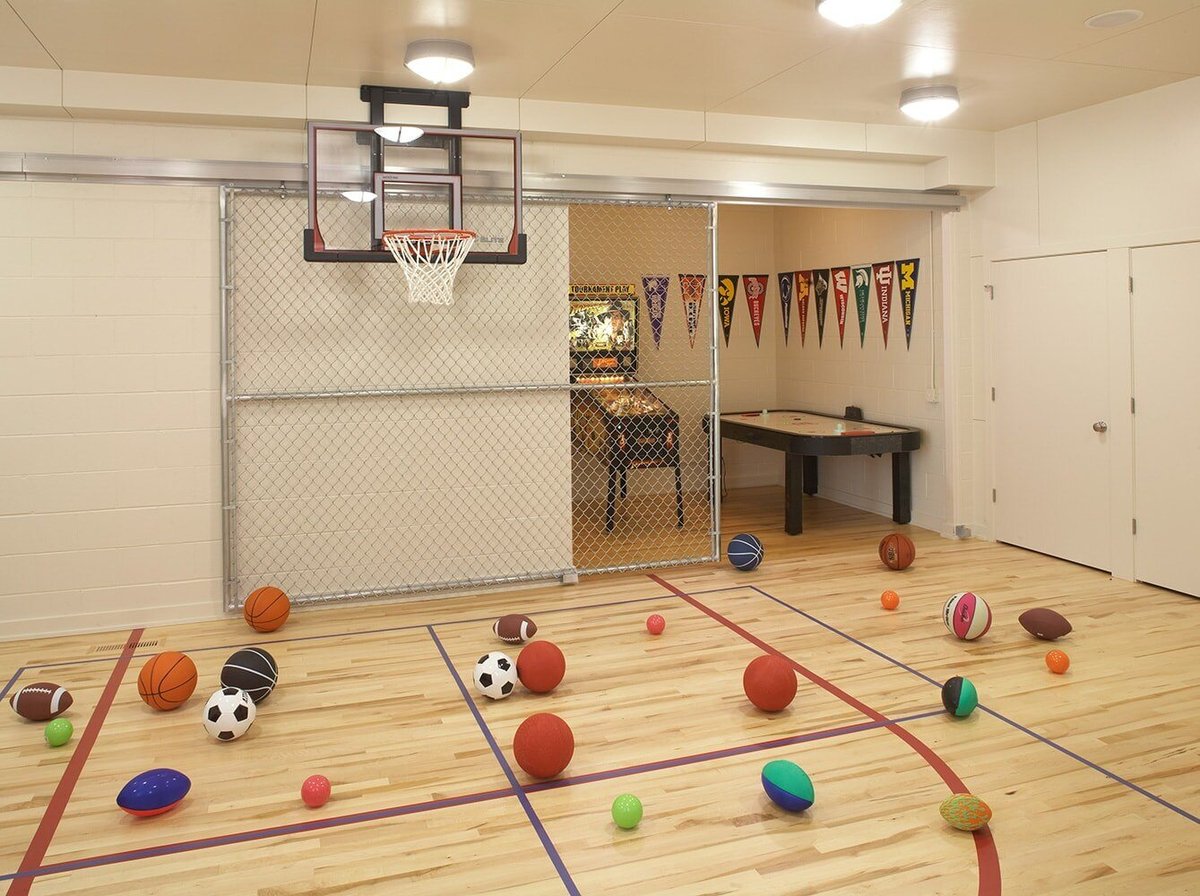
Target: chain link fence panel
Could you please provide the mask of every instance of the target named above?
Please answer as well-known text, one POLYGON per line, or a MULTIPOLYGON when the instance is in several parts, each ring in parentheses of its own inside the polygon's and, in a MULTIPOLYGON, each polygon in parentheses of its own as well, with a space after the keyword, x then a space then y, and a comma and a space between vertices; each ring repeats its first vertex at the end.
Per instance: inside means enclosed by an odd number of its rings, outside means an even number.
MULTIPOLYGON (((531 252, 525 266, 466 265, 457 276, 454 305, 410 304, 401 272, 392 264, 305 263, 298 246, 308 210, 303 192, 228 187, 224 192, 223 350, 226 607, 235 610, 253 588, 274 583, 299 603, 397 595, 544 579, 571 573, 711 559, 715 522, 709 487, 709 447, 701 423, 714 406, 711 299, 705 295, 693 349, 675 293, 655 348, 648 319, 639 325, 637 384, 617 384, 618 399, 644 387, 676 417, 675 466, 659 466, 657 453, 635 458, 610 482, 610 457, 581 439, 581 406, 596 396, 594 386, 572 383, 567 345, 568 298, 572 282, 635 282, 651 271, 670 276, 677 292, 679 273, 705 273, 712 284, 707 206, 671 209, 687 225, 664 236, 659 206, 527 199, 524 217, 531 252), (609 485, 616 486, 611 527, 605 525, 609 485)), ((325 235, 356 230, 365 207, 348 201, 322 206, 325 235)), ((487 202, 476 197, 475 214, 487 217, 487 202)), ((413 196, 414 215, 429 197, 413 196)))

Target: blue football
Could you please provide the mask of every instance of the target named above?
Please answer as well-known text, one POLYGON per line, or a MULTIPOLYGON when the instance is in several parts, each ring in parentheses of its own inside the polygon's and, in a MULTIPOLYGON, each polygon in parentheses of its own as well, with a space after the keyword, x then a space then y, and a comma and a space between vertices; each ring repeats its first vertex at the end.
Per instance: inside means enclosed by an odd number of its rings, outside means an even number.
POLYGON ((129 814, 142 817, 157 815, 168 811, 180 802, 190 790, 191 783, 187 776, 178 771, 165 768, 159 768, 142 772, 130 780, 121 790, 116 799, 118 806, 129 814))

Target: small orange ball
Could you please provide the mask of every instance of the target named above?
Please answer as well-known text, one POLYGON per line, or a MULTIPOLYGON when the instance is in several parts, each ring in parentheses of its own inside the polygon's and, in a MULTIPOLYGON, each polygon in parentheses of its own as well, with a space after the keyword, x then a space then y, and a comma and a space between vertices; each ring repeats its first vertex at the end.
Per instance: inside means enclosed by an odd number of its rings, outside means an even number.
POLYGON ((882 607, 887 610, 894 610, 900 605, 900 597, 895 591, 889 590, 885 590, 881 595, 880 600, 882 607))
POLYGON ((1066 672, 1071 664, 1068 655, 1061 650, 1055 649, 1048 652, 1045 657, 1045 661, 1047 666, 1053 673, 1062 674, 1066 672))

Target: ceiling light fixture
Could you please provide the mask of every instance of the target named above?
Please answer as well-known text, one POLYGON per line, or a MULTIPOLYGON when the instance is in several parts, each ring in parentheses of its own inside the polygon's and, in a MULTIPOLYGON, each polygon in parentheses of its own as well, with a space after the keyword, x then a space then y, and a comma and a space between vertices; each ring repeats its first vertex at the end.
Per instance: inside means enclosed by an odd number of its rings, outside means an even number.
POLYGON ((817 0, 817 11, 827 19, 843 27, 852 27, 877 24, 892 15, 901 5, 901 0, 817 0))
POLYGON ((377 198, 374 192, 362 190, 347 190, 340 193, 343 197, 353 202, 363 203, 372 202, 377 198))
POLYGON ((1129 9, 1110 11, 1092 16, 1084 21, 1085 26, 1095 29, 1112 28, 1124 26, 1140 20, 1143 16, 1143 12, 1139 10, 1129 9))
POLYGON ((419 127, 411 126, 382 125, 374 129, 377 134, 389 142, 405 144, 413 142, 424 135, 424 130, 419 127))
POLYGON ((416 74, 436 84, 457 82, 469 75, 474 69, 474 58, 472 48, 467 44, 459 41, 444 39, 417 40, 408 45, 405 58, 405 65, 416 74))
POLYGON ((899 106, 902 112, 912 118, 922 122, 933 122, 943 119, 957 110, 960 104, 957 87, 947 85, 908 88, 902 91, 899 106))

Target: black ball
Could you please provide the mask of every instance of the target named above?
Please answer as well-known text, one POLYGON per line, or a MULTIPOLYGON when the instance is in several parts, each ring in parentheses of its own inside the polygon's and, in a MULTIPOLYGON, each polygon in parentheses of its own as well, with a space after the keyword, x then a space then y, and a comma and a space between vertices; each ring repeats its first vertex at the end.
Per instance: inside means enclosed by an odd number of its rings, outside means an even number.
POLYGON ((242 648, 230 656, 222 668, 220 680, 223 687, 243 689, 247 692, 256 705, 268 697, 277 683, 278 669, 276 662, 269 653, 261 648, 242 648))

